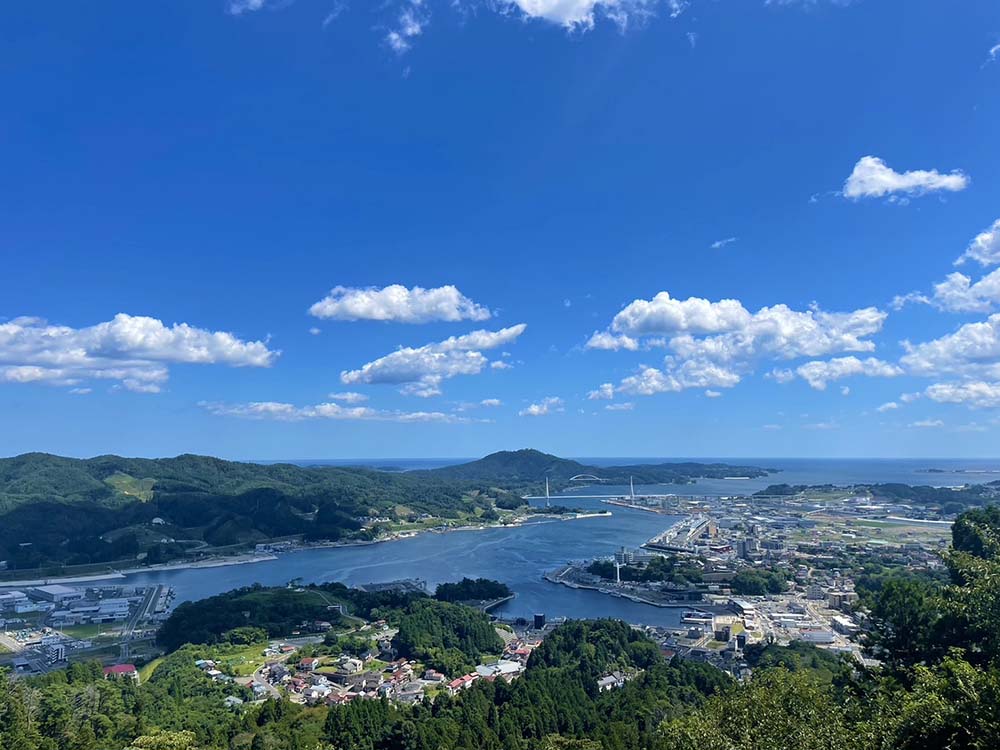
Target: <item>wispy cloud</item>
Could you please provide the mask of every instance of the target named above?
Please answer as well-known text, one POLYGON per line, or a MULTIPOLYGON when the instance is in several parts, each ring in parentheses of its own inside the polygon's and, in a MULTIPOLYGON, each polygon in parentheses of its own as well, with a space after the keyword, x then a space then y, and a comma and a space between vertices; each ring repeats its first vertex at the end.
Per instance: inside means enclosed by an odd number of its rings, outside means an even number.
POLYGON ((277 402, 255 402, 231 404, 216 402, 200 402, 198 405, 213 415, 258 420, 293 422, 309 420, 331 420, 376 421, 409 423, 422 422, 463 423, 471 421, 466 418, 441 412, 380 410, 368 407, 356 406, 349 407, 334 403, 324 403, 307 406, 297 406, 291 403, 277 402))
POLYGON ((718 240, 712 243, 710 247, 717 250, 723 248, 728 245, 736 242, 738 239, 736 236, 718 240))

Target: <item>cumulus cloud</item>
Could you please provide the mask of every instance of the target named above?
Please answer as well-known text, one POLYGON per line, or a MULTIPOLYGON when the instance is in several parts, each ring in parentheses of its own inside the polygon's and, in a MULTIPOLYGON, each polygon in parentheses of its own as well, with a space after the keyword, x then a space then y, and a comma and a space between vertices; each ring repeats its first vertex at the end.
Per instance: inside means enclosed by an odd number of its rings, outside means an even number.
POLYGON ((327 296, 310 307, 309 313, 316 318, 346 321, 367 320, 417 324, 441 321, 446 322, 456 322, 466 320, 482 321, 490 318, 492 314, 489 309, 474 302, 452 285, 429 289, 417 286, 410 289, 397 283, 383 288, 370 287, 366 288, 334 287, 327 296))
POLYGON ((168 364, 221 364, 237 367, 266 367, 271 365, 279 354, 262 341, 244 341, 227 332, 206 330, 183 323, 168 326, 155 318, 118 314, 112 320, 83 328, 52 325, 39 318, 22 317, 0 324, 0 382, 18 383, 37 382, 71 386, 90 380, 109 380, 128 390, 150 393, 158 392, 169 377, 168 364))
POLYGON ((944 426, 944 422, 942 420, 934 419, 927 419, 923 420, 919 420, 911 423, 908 426, 912 428, 939 428, 944 426))
MULTIPOLYGON (((637 373, 624 379, 617 390, 639 396, 694 388, 731 388, 762 359, 790 360, 802 357, 817 357, 835 353, 872 351, 875 345, 868 337, 880 331, 888 314, 874 307, 860 309, 846 313, 833 313, 815 309, 796 311, 785 305, 765 306, 753 314, 736 299, 713 301, 700 298, 674 299, 664 290, 649 300, 638 299, 626 306, 614 317, 607 331, 594 333, 589 348, 616 348, 613 344, 625 338, 630 344, 616 347, 634 350, 661 338, 671 353, 665 357, 663 369, 643 365, 637 373)), ((791 371, 775 369, 770 376, 783 382, 795 376, 791 371)))
POLYGON ((829 382, 853 376, 880 377, 895 377, 903 374, 902 368, 874 357, 863 359, 853 356, 847 356, 823 361, 811 361, 800 366, 796 369, 796 373, 802 378, 813 388, 817 390, 824 390, 829 382))
POLYGON ((718 398, 723 395, 721 392, 709 389, 704 392, 704 395, 708 398, 718 398))
POLYGON ((882 404, 875 410, 880 413, 885 413, 889 411, 896 410, 899 408, 899 404, 895 402, 891 401, 882 404))
POLYGON ((531 417, 543 416, 558 412, 564 411, 564 400, 558 397, 546 397, 539 402, 531 404, 518 412, 519 416, 533 416, 531 417))
POLYGON ((991 226, 976 236, 969 245, 961 257, 955 262, 959 265, 970 259, 975 261, 984 266, 1000 264, 1000 219, 996 219, 991 226))
POLYGON ((213 415, 259 420, 268 420, 294 422, 309 420, 341 420, 398 422, 404 423, 425 422, 460 423, 470 420, 441 412, 379 410, 360 406, 346 406, 330 402, 307 406, 297 406, 293 404, 280 402, 255 402, 231 404, 214 402, 200 402, 200 406, 213 415))
POLYGON ((992 309, 995 303, 1000 302, 1000 269, 997 269, 973 283, 970 277, 958 272, 951 273, 942 282, 935 284, 933 296, 928 299, 919 299, 943 310, 953 312, 986 312, 992 309))
POLYGON ((586 397, 590 400, 612 399, 614 396, 614 387, 612 383, 605 383, 600 385, 597 389, 590 391, 586 397))
POLYGON ((497 398, 488 398, 480 401, 480 405, 484 407, 494 408, 502 406, 502 401, 497 398))
POLYGON ((900 173, 892 169, 880 158, 873 156, 864 156, 858 161, 843 187, 843 196, 856 200, 863 198, 878 197, 919 196, 930 192, 947 191, 952 192, 964 190, 969 185, 969 178, 963 173, 957 170, 944 174, 934 170, 916 170, 900 173))
POLYGON ((995 44, 988 52, 987 63, 996 62, 1000 57, 1000 44, 995 44))
POLYGON ((971 381, 959 383, 940 383, 929 386, 925 391, 925 395, 932 400, 940 403, 963 404, 973 408, 985 408, 1000 407, 1000 382, 971 381))
POLYGON ((611 332, 633 336, 667 335, 681 332, 699 334, 716 333, 738 329, 746 325, 752 316, 738 300, 726 299, 716 302, 694 297, 683 300, 673 299, 667 291, 661 291, 650 300, 637 299, 620 311, 612 320, 611 332))
MULTIPOLYGON (((942 282, 935 284, 933 293, 929 295, 918 292, 913 292, 896 297, 892 304, 897 310, 908 303, 927 304, 948 312, 988 312, 1000 301, 1000 268, 974 282, 970 276, 957 272, 950 273, 942 282)), ((968 260, 974 260, 982 266, 1000 265, 1000 218, 987 229, 977 235, 970 243, 962 255, 955 261, 955 265, 962 265, 968 260)))
POLYGON ((902 342, 907 352, 899 362, 910 374, 928 377, 936 377, 942 375, 957 375, 970 379, 1000 380, 1000 314, 993 314, 987 320, 963 325, 953 333, 917 345, 906 341, 902 342))
POLYGON ((442 381, 461 375, 478 375, 490 364, 483 351, 497 348, 514 342, 526 329, 525 323, 494 331, 481 330, 418 347, 405 347, 364 365, 358 369, 341 372, 341 382, 346 385, 357 384, 392 384, 402 386, 400 390, 403 394, 424 397, 440 395, 442 381))
POLYGON ((635 351, 639 348, 638 341, 628 336, 622 335, 618 335, 607 332, 595 331, 585 345, 586 349, 592 349, 612 351, 624 350, 635 351))
POLYGON ((622 403, 607 404, 604 408, 609 411, 630 411, 634 410, 634 403, 630 402, 620 402, 622 403))

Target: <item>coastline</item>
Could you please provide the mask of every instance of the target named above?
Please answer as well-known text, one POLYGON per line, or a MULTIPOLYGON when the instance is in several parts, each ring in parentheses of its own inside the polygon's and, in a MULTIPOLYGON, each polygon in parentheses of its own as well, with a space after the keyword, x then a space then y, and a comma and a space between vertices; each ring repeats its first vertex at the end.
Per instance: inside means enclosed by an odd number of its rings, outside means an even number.
MULTIPOLYGON (((0 580, 0 590, 56 584, 76 584, 93 582, 122 580, 131 575, 164 571, 222 567, 272 561, 278 559, 278 555, 273 553, 259 555, 250 553, 198 560, 180 561, 147 566, 115 569, 108 572, 73 576, 58 576, 16 580, 0 580)), ((378 545, 412 538, 429 533, 443 534, 453 532, 510 528, 598 517, 611 517, 611 511, 576 513, 572 515, 538 514, 528 515, 510 523, 474 524, 443 528, 439 527, 394 533, 384 538, 368 540, 331 541, 300 545, 289 549, 284 555, 316 549, 331 549, 378 545)))

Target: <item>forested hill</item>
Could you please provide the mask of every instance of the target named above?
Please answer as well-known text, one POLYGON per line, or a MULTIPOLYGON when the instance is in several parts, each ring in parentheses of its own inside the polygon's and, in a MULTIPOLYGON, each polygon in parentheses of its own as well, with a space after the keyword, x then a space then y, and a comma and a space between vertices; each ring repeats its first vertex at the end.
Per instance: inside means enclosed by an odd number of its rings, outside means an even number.
POLYGON ((567 485, 571 476, 583 473, 625 482, 632 475, 637 483, 684 482, 698 476, 762 475, 763 469, 712 464, 670 464, 600 468, 530 450, 495 454, 468 464, 431 471, 389 472, 360 468, 244 463, 193 455, 159 459, 140 459, 112 456, 78 459, 35 453, 0 460, 0 558, 11 569, 137 561, 156 563, 192 554, 206 554, 276 538, 298 537, 307 540, 369 539, 381 532, 373 519, 410 523, 420 516, 447 519, 498 519, 497 508, 515 508, 521 501, 515 493, 525 489, 540 490, 547 475, 554 490, 567 485))
POLYGON ((373 517, 404 519, 419 512, 447 519, 494 510, 495 499, 504 493, 461 480, 348 468, 242 463, 191 455, 160 459, 136 459, 106 456, 82 460, 35 453, 0 460, 0 560, 7 560, 9 568, 31 568, 54 564, 85 564, 132 559, 145 554, 148 562, 159 562, 205 546, 222 547, 290 536, 328 540, 366 535, 361 518, 373 517))
POLYGON ((608 466, 592 466, 532 449, 496 452, 476 461, 458 465, 411 473, 465 480, 486 481, 507 484, 539 484, 548 478, 553 487, 565 486, 571 477, 589 474, 611 482, 627 482, 631 476, 636 483, 686 483, 696 478, 753 477, 765 476, 775 471, 754 466, 736 466, 723 463, 704 464, 691 462, 608 466))

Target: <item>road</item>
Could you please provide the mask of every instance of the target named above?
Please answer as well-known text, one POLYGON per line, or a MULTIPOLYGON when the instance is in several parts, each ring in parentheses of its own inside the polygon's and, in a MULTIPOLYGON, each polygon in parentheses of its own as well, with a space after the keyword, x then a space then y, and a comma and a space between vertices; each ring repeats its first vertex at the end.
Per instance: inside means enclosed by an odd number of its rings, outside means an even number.
POLYGON ((142 601, 127 621, 122 631, 122 640, 130 640, 135 630, 139 623, 148 618, 150 610, 158 600, 164 587, 163 585, 154 585, 156 586, 147 587, 146 592, 142 601))

